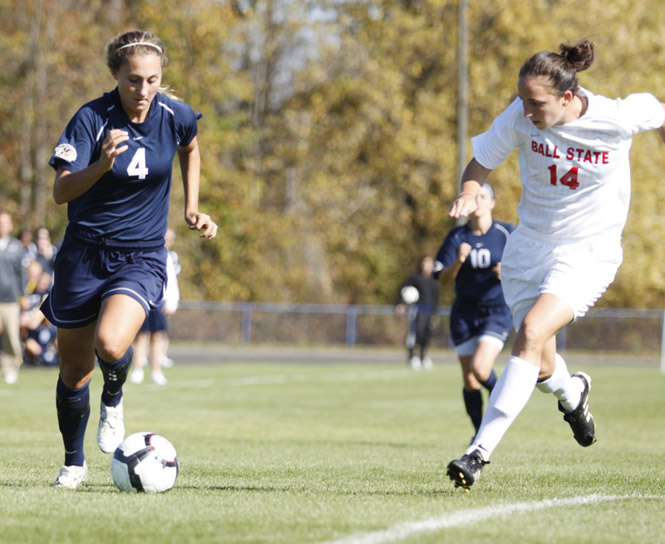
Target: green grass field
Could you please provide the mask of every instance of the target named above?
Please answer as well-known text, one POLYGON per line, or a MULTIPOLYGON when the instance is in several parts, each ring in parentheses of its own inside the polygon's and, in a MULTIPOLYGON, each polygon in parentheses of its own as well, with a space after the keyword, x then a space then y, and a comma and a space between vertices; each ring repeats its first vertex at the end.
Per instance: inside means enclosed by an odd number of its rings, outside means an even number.
MULTIPOLYGON (((178 364, 168 372, 170 384, 162 389, 147 383, 125 387, 125 416, 128 433, 147 430, 165 435, 178 448, 181 470, 174 490, 157 495, 119 493, 111 480, 108 457, 95 446, 101 376, 97 370, 92 386, 92 413, 85 442, 90 478, 76 491, 51 488, 63 458, 55 411, 55 369, 25 370, 15 386, 0 385, 2 432, 0 455, 0 542, 199 543, 305 543, 374 544, 382 542, 431 543, 665 543, 665 379, 656 368, 584 366, 593 379, 591 407, 597 422, 599 442, 586 450, 578 446, 556 408, 555 398, 536 392, 494 454, 479 483, 467 494, 454 488, 444 474, 445 463, 462 454, 472 434, 461 400, 461 379, 456 364, 438 364, 432 373, 414 373, 398 364, 266 364, 230 362, 222 365, 178 364)), ((582 370, 570 356, 570 371, 582 370)))

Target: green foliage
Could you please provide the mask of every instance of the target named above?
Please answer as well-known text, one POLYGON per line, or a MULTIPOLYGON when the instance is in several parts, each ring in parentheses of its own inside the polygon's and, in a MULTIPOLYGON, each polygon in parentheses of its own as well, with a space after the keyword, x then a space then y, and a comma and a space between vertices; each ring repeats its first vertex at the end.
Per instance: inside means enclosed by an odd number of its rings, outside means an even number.
MULTIPOLYGON (((433 254, 453 223, 445 215, 457 189, 457 0, 390 0, 363 2, 260 0, 229 2, 157 0, 124 1, 10 0, 0 3, 0 48, 4 69, 0 77, 4 100, 0 106, 0 197, 20 219, 21 228, 48 224, 57 240, 66 223, 65 207, 55 207, 49 193, 53 173, 45 163, 64 125, 80 105, 114 86, 103 60, 104 45, 113 35, 132 28, 146 28, 160 35, 169 48, 164 82, 202 114, 199 139, 202 152, 201 209, 211 214, 222 226, 216 242, 200 242, 183 222, 183 193, 175 174, 170 223, 180 235, 176 246, 183 264, 182 293, 188 299, 320 302, 391 303, 397 287, 423 253, 433 254)), ((498 2, 469 2, 469 134, 482 132, 515 95, 517 71, 528 54, 589 36, 597 46, 597 61, 580 79, 592 91, 614 97, 647 90, 656 94, 665 86, 665 48, 659 35, 665 7, 660 1, 538 0, 528 3, 506 0, 498 2)), ((601 305, 657 307, 665 305, 665 273, 653 262, 665 233, 665 222, 658 220, 663 146, 653 134, 635 137, 632 155, 634 188, 632 209, 625 235, 625 264, 601 305)), ((521 189, 515 155, 490 177, 497 191, 496 218, 514 222, 521 189)), ((451 301, 451 288, 446 287, 443 302, 451 301)))

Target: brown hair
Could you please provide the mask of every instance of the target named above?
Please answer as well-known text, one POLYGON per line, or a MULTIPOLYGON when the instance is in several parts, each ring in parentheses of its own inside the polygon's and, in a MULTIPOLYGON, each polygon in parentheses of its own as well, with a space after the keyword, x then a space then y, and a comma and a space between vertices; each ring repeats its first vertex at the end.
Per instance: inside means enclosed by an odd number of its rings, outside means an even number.
POLYGON ((110 40, 106 46, 106 63, 110 70, 115 74, 126 61, 128 57, 137 54, 156 54, 161 57, 162 67, 168 63, 168 59, 165 55, 166 48, 163 42, 156 36, 146 31, 134 30, 117 36, 110 40))
POLYGON ((532 76, 543 76, 549 79, 551 86, 558 95, 562 96, 566 91, 577 92, 579 87, 577 73, 588 69, 594 61, 594 45, 589 40, 584 40, 574 45, 560 44, 560 54, 548 51, 542 51, 533 55, 526 60, 519 71, 519 77, 532 76))
MULTIPOLYGON (((165 44, 155 35, 147 31, 135 30, 116 36, 106 44, 106 64, 114 75, 127 60, 128 57, 137 54, 147 55, 148 54, 157 54, 161 59, 161 64, 162 68, 168 64, 168 59, 165 54, 166 50, 165 44)), ((180 100, 169 86, 162 83, 159 89, 159 91, 176 100, 180 100)))

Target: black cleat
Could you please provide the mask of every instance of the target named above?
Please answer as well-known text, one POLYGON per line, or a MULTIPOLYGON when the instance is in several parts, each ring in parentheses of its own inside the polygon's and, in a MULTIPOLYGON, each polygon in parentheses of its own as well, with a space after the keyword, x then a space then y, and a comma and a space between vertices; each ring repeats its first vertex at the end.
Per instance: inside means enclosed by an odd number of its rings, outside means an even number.
POLYGON ((469 454, 465 454, 458 460, 454 460, 449 463, 447 467, 447 476, 455 483, 455 487, 461 487, 468 492, 470 488, 480 477, 483 466, 490 462, 484 460, 479 450, 477 449, 469 454))
POLYGON ((584 387, 579 404, 572 412, 566 412, 561 403, 558 403, 559 410, 564 413, 563 419, 568 422, 573 432, 576 441, 583 447, 587 447, 596 442, 595 429, 595 424, 592 415, 589 410, 589 396, 591 385, 591 378, 585 373, 579 372, 572 375, 583 381, 584 387))

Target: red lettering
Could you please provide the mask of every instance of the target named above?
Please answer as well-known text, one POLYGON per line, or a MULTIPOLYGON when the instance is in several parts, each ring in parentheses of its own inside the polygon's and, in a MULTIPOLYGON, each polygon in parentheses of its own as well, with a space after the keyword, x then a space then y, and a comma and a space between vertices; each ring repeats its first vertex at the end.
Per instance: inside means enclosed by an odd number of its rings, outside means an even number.
POLYGON ((533 152, 540 154, 546 157, 555 158, 561 158, 561 155, 559 154, 557 146, 553 146, 553 149, 547 144, 538 143, 532 140, 531 147, 533 152))
POLYGON ((586 162, 592 162, 592 156, 591 151, 589 151, 587 150, 584 156, 583 161, 586 162))
POLYGON ((570 148, 570 146, 567 150, 566 159, 569 160, 573 160, 574 158, 574 148, 570 148))
MULTIPOLYGON (((569 189, 574 190, 579 187, 578 174, 578 167, 572 167, 569 171, 564 174, 558 181, 563 185, 569 187, 569 189)), ((557 186, 557 178, 558 174, 556 165, 551 165, 548 169, 550 173, 550 184, 557 186)))
POLYGON ((605 164, 609 164, 609 151, 608 153, 607 151, 602 153, 602 163, 605 164))

